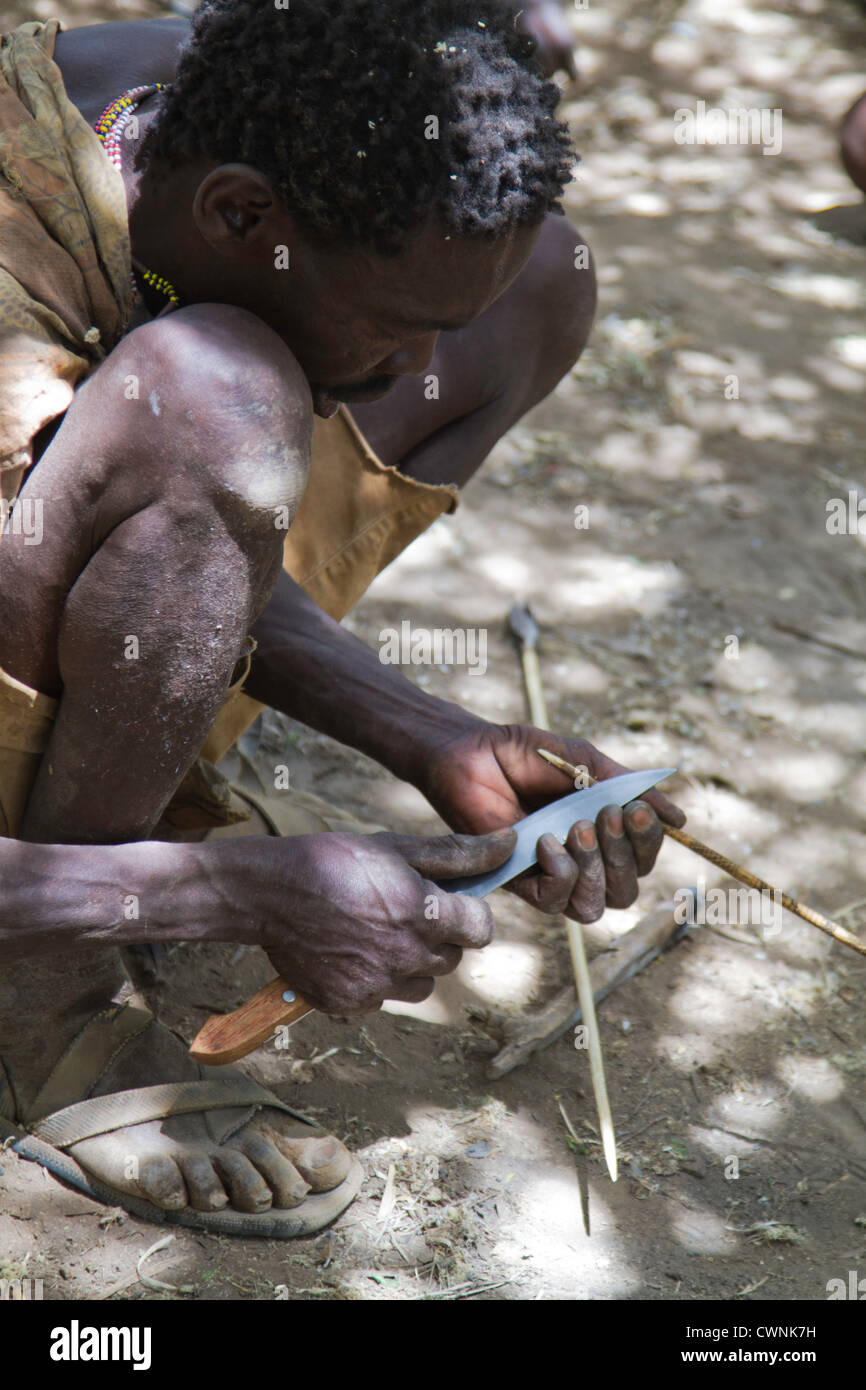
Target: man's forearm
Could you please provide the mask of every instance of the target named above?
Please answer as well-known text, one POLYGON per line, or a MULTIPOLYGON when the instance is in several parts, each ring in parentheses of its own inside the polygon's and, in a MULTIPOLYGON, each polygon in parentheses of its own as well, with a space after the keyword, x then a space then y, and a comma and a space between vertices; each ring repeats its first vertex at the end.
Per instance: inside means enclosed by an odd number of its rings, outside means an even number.
POLYGON ((255 942, 255 930, 244 913, 231 911, 213 877, 215 846, 146 842, 113 846, 44 845, 0 838, 0 963, 47 955, 77 946, 124 945, 182 940, 233 940, 255 942))
POLYGON ((408 782, 417 782, 426 752, 479 720, 459 707, 423 693, 393 666, 380 663, 377 654, 323 612, 303 590, 283 572, 272 599, 254 631, 258 644, 246 690, 250 695, 368 755, 408 782))

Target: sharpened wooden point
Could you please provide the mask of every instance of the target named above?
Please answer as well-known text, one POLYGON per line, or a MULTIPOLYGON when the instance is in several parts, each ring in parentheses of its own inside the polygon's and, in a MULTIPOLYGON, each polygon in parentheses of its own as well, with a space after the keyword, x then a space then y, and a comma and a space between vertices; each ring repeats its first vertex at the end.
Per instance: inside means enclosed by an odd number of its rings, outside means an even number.
POLYGON ((580 1007, 583 1022, 586 1028, 591 1078, 599 1121, 604 1155, 611 1181, 616 1183, 618 1174, 615 1133, 613 1119, 607 1091, 599 1027, 595 1010, 594 993, 587 962, 581 924, 566 918, 567 934, 580 1007))

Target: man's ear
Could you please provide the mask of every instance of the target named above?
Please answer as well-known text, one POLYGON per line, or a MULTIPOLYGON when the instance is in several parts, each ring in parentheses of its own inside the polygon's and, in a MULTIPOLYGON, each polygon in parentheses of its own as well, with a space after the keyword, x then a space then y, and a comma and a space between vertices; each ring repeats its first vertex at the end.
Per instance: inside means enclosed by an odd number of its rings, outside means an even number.
POLYGON ((265 221, 275 208, 276 200, 268 182, 254 167, 245 164, 233 163, 218 166, 203 179, 196 191, 192 206, 193 218, 202 237, 218 254, 230 256, 243 248, 260 233, 265 221))

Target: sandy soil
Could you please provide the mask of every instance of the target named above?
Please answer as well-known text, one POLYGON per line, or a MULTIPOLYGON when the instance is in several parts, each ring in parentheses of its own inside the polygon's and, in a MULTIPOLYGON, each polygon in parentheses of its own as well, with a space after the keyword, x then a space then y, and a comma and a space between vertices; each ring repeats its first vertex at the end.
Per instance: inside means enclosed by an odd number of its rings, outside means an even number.
MULTIPOLYGON (((563 97, 584 160, 567 208, 598 258, 602 302, 591 346, 574 374, 499 446, 453 518, 439 523, 376 583, 349 625, 373 645, 386 625, 487 628, 488 672, 479 679, 458 668, 414 671, 421 684, 499 721, 525 716, 519 664, 503 627, 513 597, 531 598, 543 625, 542 667, 555 728, 576 731, 632 766, 677 766, 673 787, 694 832, 809 902, 866 932, 866 865, 862 852, 866 735, 866 551, 860 535, 827 533, 828 501, 863 497, 861 424, 866 350, 866 211, 836 161, 835 125, 866 82, 866 17, 854 5, 609 2, 574 12, 583 76, 563 97), (676 145, 673 114, 701 97, 710 104, 783 110, 783 150, 767 157, 758 146, 676 145)), ((609 1183, 600 1155, 586 1056, 566 1037, 499 1082, 485 1077, 511 1021, 568 983, 570 966, 561 929, 497 894, 498 940, 423 1006, 347 1023, 313 1016, 294 1031, 288 1052, 269 1044, 247 1060, 250 1072, 348 1139, 369 1172, 362 1198, 321 1238, 287 1245, 179 1233, 143 1267, 176 1291, 145 1288, 135 1263, 166 1231, 97 1207, 6 1152, 0 1157, 2 1277, 41 1276, 50 1298, 347 1299, 825 1299, 827 1280, 866 1270, 866 1024, 860 1004, 866 963, 789 915, 770 938, 741 921, 702 927, 601 1005, 600 1019, 620 1148, 620 1182, 609 1183), (592 1235, 583 1231, 577 1166, 588 1178, 592 1235), (580 1140, 568 1139, 560 1100, 580 1140)), ((438 823, 419 795, 364 758, 308 731, 269 720, 252 755, 267 765, 278 750, 295 783, 395 829, 434 830, 438 823)), ((234 1007, 271 973, 257 951, 175 948, 164 1016, 190 1037, 211 1009, 234 1007)), ((672 843, 633 907, 587 929, 592 952, 686 885, 730 882, 672 843)), ((132 17, 157 7, 37 4, 12 16, 132 17)))

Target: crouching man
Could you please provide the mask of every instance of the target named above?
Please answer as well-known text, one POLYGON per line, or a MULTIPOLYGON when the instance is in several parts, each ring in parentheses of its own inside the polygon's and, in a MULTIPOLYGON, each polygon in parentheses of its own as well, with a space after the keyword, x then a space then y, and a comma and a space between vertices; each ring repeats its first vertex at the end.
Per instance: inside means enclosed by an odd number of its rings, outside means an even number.
MULTIPOLYGON (((239 1073, 201 1074, 178 1039, 142 1007, 116 1003, 125 981, 121 946, 165 940, 252 940, 316 1007, 338 1015, 377 1007, 385 997, 417 1001, 491 932, 487 906, 432 887, 429 879, 481 872, 505 860, 513 837, 495 833, 569 788, 537 755, 539 730, 492 725, 420 691, 339 626, 376 574, 455 500, 497 439, 565 375, 590 332, 593 277, 558 204, 570 168, 567 138, 508 9, 490 0, 382 0, 372 24, 368 0, 213 0, 194 20, 96 26, 59 35, 56 22, 23 26, 0 45, 0 480, 6 521, 0 554, 0 1114, 23 1152, 105 1200, 215 1229, 289 1236, 317 1230, 357 1192, 360 1168, 345 1149, 239 1073), (375 834, 314 797, 284 797, 278 810, 230 790, 214 767, 265 702, 365 752, 422 791, 458 837, 425 841, 375 834), (41 516, 39 541, 17 518, 41 516), (435 401, 423 389, 427 373, 440 383, 435 401), (435 891, 439 917, 423 910, 435 891)), ((539 908, 589 920, 632 901, 662 842, 657 812, 679 825, 677 809, 656 795, 539 845, 539 869, 519 890, 539 908)), ((603 778, 623 770, 588 744, 544 734, 544 744, 603 778)))

